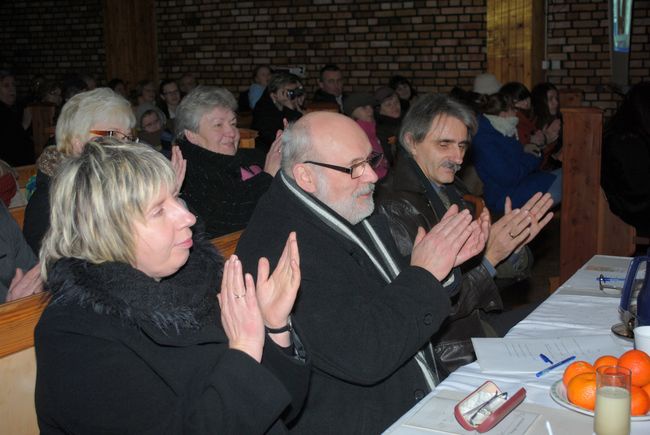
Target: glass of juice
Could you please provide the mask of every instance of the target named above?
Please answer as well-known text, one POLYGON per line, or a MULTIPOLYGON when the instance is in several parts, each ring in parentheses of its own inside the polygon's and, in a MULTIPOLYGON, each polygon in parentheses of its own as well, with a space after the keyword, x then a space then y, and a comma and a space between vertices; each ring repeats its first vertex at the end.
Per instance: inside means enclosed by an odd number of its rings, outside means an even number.
POLYGON ((594 432, 598 435, 628 435, 630 431, 630 397, 631 373, 629 369, 617 366, 602 366, 597 369, 596 376, 596 401, 594 419, 594 432))

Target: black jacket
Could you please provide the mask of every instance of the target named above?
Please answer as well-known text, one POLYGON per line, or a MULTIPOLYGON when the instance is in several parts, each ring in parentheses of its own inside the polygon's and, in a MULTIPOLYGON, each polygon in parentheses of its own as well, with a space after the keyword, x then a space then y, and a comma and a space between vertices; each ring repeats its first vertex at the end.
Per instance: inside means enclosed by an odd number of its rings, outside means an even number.
POLYGON ((273 178, 267 172, 262 172, 244 181, 241 174, 241 168, 256 165, 261 169, 263 168, 263 159, 257 150, 241 149, 233 156, 215 153, 193 144, 186 140, 180 140, 178 144, 187 163, 187 169, 181 194, 190 209, 199 216, 205 225, 205 230, 210 238, 230 233, 245 228, 260 196, 267 190, 273 178))
MULTIPOLYGON (((427 270, 402 264, 402 272, 388 285, 361 248, 320 220, 301 202, 289 192, 279 173, 266 195, 262 197, 237 247, 237 253, 251 273, 256 273, 255 260, 261 256, 268 257, 273 268, 277 262, 290 232, 296 231, 299 248, 302 280, 294 315, 301 325, 300 336, 312 360, 313 370, 309 393, 304 409, 292 431, 301 434, 377 434, 384 430, 427 394, 428 388, 421 370, 413 358, 451 311, 449 298, 439 282, 427 270)), ((372 225, 398 262, 403 260, 395 250, 384 217, 372 218, 372 225)), ((359 224, 350 228, 363 238, 359 224)))
POLYGON ((643 235, 650 235, 650 138, 637 132, 611 129, 605 133, 603 143, 601 183, 606 195, 611 210, 625 222, 635 227, 638 232, 643 235))
MULTIPOLYGON (((493 311, 503 309, 503 303, 496 285, 488 270, 478 260, 470 261, 457 269, 460 282, 459 300, 455 302, 460 306, 457 314, 448 318, 442 328, 432 339, 438 362, 439 375, 442 379, 459 367, 476 359, 470 337, 479 337, 487 335, 478 310, 493 311)), ((402 150, 394 168, 377 188, 375 196, 376 204, 376 212, 387 217, 392 235, 402 254, 410 253, 419 226, 428 231, 437 224, 446 210, 424 174, 420 170, 416 162, 402 150)), ((466 191, 458 179, 451 187, 456 194, 456 200, 462 208, 468 208, 460 196, 466 191)))
POLYGON ((124 263, 91 264, 77 259, 60 259, 50 271, 48 283, 54 298, 43 314, 35 331, 35 347, 38 367, 35 400, 41 434, 146 434, 283 433, 287 430, 279 417, 292 418, 299 410, 306 391, 309 375, 308 366, 285 353, 267 338, 262 365, 243 352, 230 349, 220 321, 220 312, 216 298, 222 267, 222 261, 208 242, 196 242, 187 264, 173 276, 158 282, 124 263))

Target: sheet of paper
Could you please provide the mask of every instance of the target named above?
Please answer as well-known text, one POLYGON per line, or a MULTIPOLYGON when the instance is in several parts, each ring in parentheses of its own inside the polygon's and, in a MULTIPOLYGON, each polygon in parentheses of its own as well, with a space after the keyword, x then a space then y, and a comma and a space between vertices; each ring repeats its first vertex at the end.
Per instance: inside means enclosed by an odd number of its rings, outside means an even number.
POLYGON ((505 373, 509 372, 520 373, 534 373, 550 366, 538 356, 543 353, 554 362, 558 362, 570 356, 575 355, 577 360, 594 361, 597 357, 608 354, 619 355, 626 350, 609 335, 595 335, 591 336, 535 338, 526 339, 496 338, 471 338, 482 371, 487 371, 505 373))

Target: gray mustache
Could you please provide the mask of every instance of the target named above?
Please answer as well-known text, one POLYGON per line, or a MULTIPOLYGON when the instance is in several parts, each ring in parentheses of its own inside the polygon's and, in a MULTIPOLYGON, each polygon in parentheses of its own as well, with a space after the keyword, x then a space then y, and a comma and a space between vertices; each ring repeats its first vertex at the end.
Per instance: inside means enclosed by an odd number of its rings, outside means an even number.
POLYGON ((450 169, 454 171, 454 172, 458 172, 461 168, 461 165, 450 161, 444 161, 441 165, 442 167, 450 169))

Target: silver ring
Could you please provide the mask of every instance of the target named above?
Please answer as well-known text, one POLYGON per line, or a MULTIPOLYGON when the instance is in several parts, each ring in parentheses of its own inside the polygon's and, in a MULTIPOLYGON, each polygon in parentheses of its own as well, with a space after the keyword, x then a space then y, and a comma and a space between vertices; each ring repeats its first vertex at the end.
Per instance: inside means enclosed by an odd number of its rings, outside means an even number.
POLYGON ((245 292, 244 294, 234 294, 235 299, 239 299, 244 297, 245 296, 245 292))
POLYGON ((509 236, 513 239, 517 237, 515 236, 510 232, 509 233, 508 232, 509 236))

